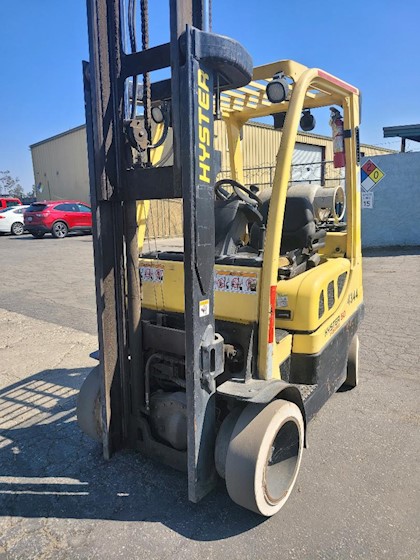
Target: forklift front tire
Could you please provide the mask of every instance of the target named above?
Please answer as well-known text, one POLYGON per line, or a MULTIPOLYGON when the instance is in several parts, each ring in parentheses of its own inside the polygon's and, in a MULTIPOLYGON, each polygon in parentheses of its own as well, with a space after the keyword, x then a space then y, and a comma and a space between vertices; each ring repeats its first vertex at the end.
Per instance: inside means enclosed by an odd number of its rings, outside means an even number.
POLYGON ((100 442, 102 438, 101 421, 100 383, 100 367, 99 365, 94 368, 90 372, 83 383, 78 396, 77 407, 77 419, 80 427, 84 433, 93 439, 100 442))
POLYGON ((227 491, 234 502, 243 507, 264 516, 269 517, 277 513, 285 503, 290 495, 296 481, 302 457, 304 437, 304 422, 300 409, 293 403, 283 400, 275 400, 267 405, 249 404, 243 409, 233 430, 227 454, 225 473, 227 491))

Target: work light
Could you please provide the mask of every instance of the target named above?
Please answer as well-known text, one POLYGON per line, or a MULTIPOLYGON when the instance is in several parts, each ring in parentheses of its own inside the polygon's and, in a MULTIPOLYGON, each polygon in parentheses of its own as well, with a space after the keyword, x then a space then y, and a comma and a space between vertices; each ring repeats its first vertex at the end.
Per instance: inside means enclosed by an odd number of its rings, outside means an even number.
POLYGON ((164 115, 161 107, 159 106, 155 106, 151 108, 151 114, 153 121, 157 124, 162 123, 164 120, 164 115))
POLYGON ((273 78, 266 86, 266 93, 267 97, 271 103, 280 103, 284 101, 287 97, 289 92, 289 86, 283 73, 277 73, 273 78))
POLYGON ((305 109, 302 113, 302 116, 300 120, 300 127, 303 131, 307 132, 311 131, 315 128, 316 124, 316 121, 314 117, 311 113, 309 109, 305 109))

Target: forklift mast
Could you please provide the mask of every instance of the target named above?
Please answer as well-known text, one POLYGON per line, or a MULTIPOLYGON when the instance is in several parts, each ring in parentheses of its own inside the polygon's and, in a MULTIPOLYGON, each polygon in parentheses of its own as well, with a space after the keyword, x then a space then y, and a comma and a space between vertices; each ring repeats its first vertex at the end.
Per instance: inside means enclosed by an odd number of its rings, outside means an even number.
MULTIPOLYGON (((212 489, 216 479, 213 458, 215 438, 215 377, 223 371, 223 338, 216 332, 213 312, 214 226, 214 182, 213 121, 221 91, 246 85, 252 77, 252 59, 237 41, 210 32, 211 0, 170 0, 170 42, 152 47, 148 46, 148 12, 146 0, 141 0, 142 50, 138 51, 133 30, 135 26, 135 1, 129 0, 127 13, 122 0, 88 0, 88 18, 90 62, 83 62, 90 187, 93 217, 93 236, 101 382, 103 450, 106 458, 121 447, 135 447, 141 431, 145 395, 142 380, 148 373, 142 350, 143 334, 138 256, 136 201, 182 198, 183 206, 185 307, 183 332, 179 333, 181 343, 185 345, 185 373, 187 408, 187 463, 190 500, 197 501, 212 489), (173 165, 158 167, 154 160, 150 118, 153 107, 159 107, 173 129, 173 165), (150 84, 150 72, 170 68, 170 78, 150 84), (143 120, 137 114, 137 96, 143 97, 143 120), (131 49, 126 46, 125 35, 129 26, 131 49), (133 145, 142 157, 133 157, 133 145), (143 75, 142 88, 136 81, 143 75)), ((154 337, 166 338, 166 326, 157 324, 154 328, 154 337)), ((174 449, 173 464, 178 460, 174 449)))

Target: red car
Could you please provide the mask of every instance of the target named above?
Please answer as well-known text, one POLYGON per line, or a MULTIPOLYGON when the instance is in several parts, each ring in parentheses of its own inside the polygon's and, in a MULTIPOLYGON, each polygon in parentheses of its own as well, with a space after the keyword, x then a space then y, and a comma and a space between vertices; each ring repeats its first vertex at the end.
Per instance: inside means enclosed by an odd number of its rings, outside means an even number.
POLYGON ((18 205, 22 205, 22 203, 19 198, 7 196, 8 195, 0 195, 0 209, 2 209, 18 205))
POLYGON ((92 215, 90 206, 83 202, 71 200, 62 200, 58 201, 51 201, 35 202, 31 204, 24 214, 24 225, 26 230, 31 233, 34 238, 42 238, 46 233, 50 233, 56 238, 62 238, 66 237, 69 231, 75 231, 92 232, 92 215))

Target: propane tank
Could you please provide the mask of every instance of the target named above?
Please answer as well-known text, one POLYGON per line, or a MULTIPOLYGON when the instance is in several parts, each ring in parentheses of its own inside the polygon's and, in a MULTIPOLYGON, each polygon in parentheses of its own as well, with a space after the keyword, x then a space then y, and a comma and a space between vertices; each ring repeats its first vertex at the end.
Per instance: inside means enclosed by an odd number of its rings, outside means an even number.
POLYGON ((309 200, 313 207, 314 217, 316 222, 322 222, 333 221, 336 223, 340 222, 344 217, 346 208, 346 199, 344 189, 340 186, 324 187, 311 184, 300 184, 290 186, 287 193, 287 197, 305 197, 309 200))
POLYGON ((333 158, 334 164, 334 168, 340 168, 345 167, 345 163, 344 134, 344 123, 341 115, 339 111, 333 107, 330 107, 331 114, 329 123, 332 128, 333 146, 334 157, 333 158))

